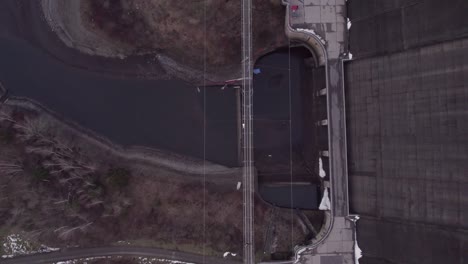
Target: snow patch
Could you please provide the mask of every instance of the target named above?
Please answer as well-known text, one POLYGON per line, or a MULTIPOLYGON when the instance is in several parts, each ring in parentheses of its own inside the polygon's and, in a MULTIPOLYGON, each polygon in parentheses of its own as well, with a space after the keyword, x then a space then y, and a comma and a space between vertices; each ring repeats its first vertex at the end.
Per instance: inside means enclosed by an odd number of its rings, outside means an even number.
POLYGON ((304 248, 300 249, 297 253, 298 255, 305 251, 306 249, 307 248, 304 248))
POLYGON ((296 31, 305 32, 309 33, 317 37, 322 43, 323 44, 325 45, 326 43, 324 39, 318 34, 314 31, 315 30, 309 29, 297 28, 296 31))
POLYGON ((299 263, 300 259, 301 259, 301 255, 299 255, 307 249, 308 248, 303 247, 305 248, 301 248, 298 252, 297 250, 296 255, 297 257, 293 264, 295 264, 299 263))
POLYGON ((234 257, 237 255, 236 253, 226 252, 223 254, 223 258, 225 258, 230 255, 234 257))
POLYGON ((328 193, 328 188, 325 188, 323 195, 323 197, 319 206, 319 210, 330 210, 330 201, 328 193))
POLYGON ((131 242, 120 240, 122 241, 118 241, 117 244, 122 245, 122 244, 125 245, 130 245, 131 243, 131 242))
POLYGON ((355 264, 359 264, 359 260, 362 256, 362 251, 359 247, 356 239, 355 238, 354 250, 355 264))
POLYGON ((323 163, 321 157, 319 157, 319 175, 322 179, 323 178, 326 176, 326 172, 323 169, 323 163))
POLYGON ((18 234, 11 234, 6 237, 3 243, 3 251, 8 255, 2 255, 1 258, 11 258, 20 255, 24 255, 38 253, 43 253, 55 251, 59 251, 59 248, 55 248, 49 247, 45 245, 40 245, 39 247, 35 247, 28 241, 24 239, 18 234))
MULTIPOLYGON (((362 256, 362 250, 359 248, 357 240, 357 232, 355 228, 354 245, 354 252, 355 264, 359 264, 359 260, 362 256)), ((356 222, 361 218, 357 215, 354 215, 350 220, 356 224, 356 222)))

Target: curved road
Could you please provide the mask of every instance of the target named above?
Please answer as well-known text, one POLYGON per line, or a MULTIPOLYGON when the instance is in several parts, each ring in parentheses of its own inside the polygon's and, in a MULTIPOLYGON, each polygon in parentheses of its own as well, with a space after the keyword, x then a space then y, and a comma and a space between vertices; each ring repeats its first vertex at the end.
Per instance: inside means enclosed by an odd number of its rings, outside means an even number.
POLYGON ((6 259, 0 259, 0 263, 5 264, 22 264, 26 263, 31 264, 37 264, 52 263, 60 261, 64 261, 83 258, 109 256, 129 256, 148 257, 186 262, 190 263, 217 264, 237 264, 242 263, 237 261, 188 253, 154 248, 126 246, 112 246, 110 247, 84 248, 79 248, 65 249, 60 251, 49 253, 43 253, 6 259))

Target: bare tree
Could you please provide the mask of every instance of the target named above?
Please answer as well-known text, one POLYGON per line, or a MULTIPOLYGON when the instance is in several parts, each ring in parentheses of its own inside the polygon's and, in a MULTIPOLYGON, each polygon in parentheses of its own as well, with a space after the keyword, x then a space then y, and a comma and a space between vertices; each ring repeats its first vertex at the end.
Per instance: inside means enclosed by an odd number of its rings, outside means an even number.
POLYGON ((41 116, 36 118, 27 118, 22 122, 14 122, 14 126, 17 130, 21 131, 21 136, 24 140, 28 140, 36 138, 43 141, 43 142, 50 143, 50 138, 47 136, 51 126, 49 123, 49 120, 41 116))
POLYGON ((13 161, 0 161, 0 173, 4 174, 6 176, 15 176, 18 174, 23 172, 24 170, 23 164, 19 160, 15 160, 13 161))
POLYGON ((11 220, 16 221, 17 218, 23 214, 24 210, 23 208, 15 207, 11 210, 12 218, 13 219, 11 220))
POLYGON ((94 223, 92 222, 87 222, 80 225, 73 227, 63 226, 55 230, 56 233, 58 233, 58 237, 62 239, 67 240, 68 239, 78 231, 86 232, 85 231, 94 223))
MULTIPOLYGON (((64 216, 63 219, 53 220, 63 225, 52 231, 61 239, 68 239, 80 232, 85 232, 94 224, 90 220, 100 216, 118 217, 132 203, 127 199, 106 199, 102 190, 96 183, 96 179, 99 179, 99 164, 81 153, 80 148, 76 147, 72 141, 67 140, 61 132, 56 130, 51 120, 43 116, 35 117, 28 116, 22 120, 13 118, 13 114, 0 110, 0 121, 8 122, 15 132, 16 138, 24 144, 26 153, 32 158, 25 161, 17 160, 0 161, 0 174, 16 175, 24 170, 23 164, 32 164, 47 173, 47 188, 55 188, 54 193, 60 195, 68 192, 68 197, 55 196, 54 198, 41 199, 42 209, 46 208, 64 216), (91 208, 99 208, 99 210, 85 210, 91 208)), ((19 204, 11 210, 13 221, 23 218, 28 217, 19 204)), ((37 229, 31 232, 31 236, 39 236, 48 230, 37 229)), ((50 226, 51 220, 47 218, 42 226, 50 226)), ((28 203, 29 209, 37 205, 28 203)), ((26 189, 21 191, 22 196, 27 189, 26 189)), ((50 210, 44 213, 50 214, 50 210)))
POLYGON ((90 203, 86 204, 85 206, 86 208, 90 208, 95 206, 103 204, 104 202, 103 200, 93 199, 95 200, 91 200, 90 203))
POLYGON ((17 122, 12 118, 12 115, 11 111, 9 111, 4 108, 0 108, 0 121, 7 121, 15 123, 17 122))
POLYGON ((35 239, 43 233, 49 230, 48 228, 41 228, 43 229, 38 229, 27 232, 25 236, 30 240, 35 239))

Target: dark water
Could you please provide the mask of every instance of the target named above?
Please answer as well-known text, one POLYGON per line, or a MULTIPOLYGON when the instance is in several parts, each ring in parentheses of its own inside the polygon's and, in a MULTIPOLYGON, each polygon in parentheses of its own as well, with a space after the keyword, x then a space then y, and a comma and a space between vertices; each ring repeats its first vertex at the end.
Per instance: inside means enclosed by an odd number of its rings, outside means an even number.
POLYGON ((255 68, 260 69, 261 73, 255 75, 253 80, 254 88, 253 99, 255 157, 259 171, 277 173, 289 173, 290 169, 290 159, 294 156, 291 152, 290 145, 293 150, 300 149, 303 141, 303 118, 301 94, 301 86, 303 78, 306 73, 303 61, 305 55, 303 50, 292 49, 290 54, 288 50, 281 50, 267 55, 259 59, 255 65, 255 68), (272 168, 271 163, 276 164, 277 171, 272 172, 272 168), (280 164, 282 168, 278 168, 280 164))
POLYGON ((277 206, 310 209, 317 209, 320 191, 316 185, 308 185, 286 184, 290 182, 309 182, 311 177, 305 165, 303 154, 304 142, 304 136, 310 137, 312 135, 304 135, 304 107, 310 107, 310 105, 304 105, 302 91, 306 84, 305 77, 308 73, 303 59, 311 56, 307 49, 295 48, 290 50, 286 49, 277 51, 260 58, 255 65, 255 68, 260 69, 261 73, 254 75, 254 106, 253 110, 254 118, 254 158, 259 177, 259 192, 265 200, 277 206), (281 182, 282 186, 272 186, 267 183, 281 182))
POLYGON ((274 139, 268 136, 269 133, 261 131, 254 133, 259 136, 255 138, 256 148, 289 148, 291 139, 294 146, 302 143, 302 104, 301 100, 300 87, 304 72, 303 62, 303 54, 294 50, 290 55, 287 49, 267 55, 259 59, 255 65, 255 68, 260 69, 262 73, 254 75, 254 117, 257 130, 266 129, 270 127, 275 127, 274 131, 281 134, 273 135, 274 139), (289 124, 291 119, 291 132, 289 124), (265 126, 260 125, 265 123, 265 126))
MULTIPOLYGON (((255 68, 260 69, 262 73, 254 75, 254 118, 258 124, 267 120, 279 124, 291 121, 293 127, 292 132, 292 138, 293 144, 300 144, 302 137, 302 107, 300 90, 300 86, 303 75, 303 57, 300 52, 294 51, 290 54, 287 50, 283 50, 267 55, 259 59, 255 65, 255 68)), ((255 141, 257 147, 268 147, 272 148, 276 146, 281 147, 285 145, 289 146, 289 125, 283 130, 284 136, 278 136, 276 142, 265 142, 260 135, 255 141)))
POLYGON ((254 89, 253 99, 254 103, 253 113, 254 125, 254 158, 259 177, 259 190, 263 199, 277 206, 308 209, 317 209, 320 191, 316 185, 309 185, 286 184, 290 182, 310 182, 311 177, 305 165, 303 154, 304 136, 310 137, 313 135, 304 135, 304 107, 310 107, 311 102, 305 106, 302 92, 305 86, 305 75, 309 74, 303 60, 311 55, 307 50, 300 48, 280 50, 260 58, 255 65, 255 68, 260 69, 261 73, 255 74, 253 79, 254 89), (281 187, 268 184, 274 182, 281 182, 281 187))
POLYGON ((261 195, 263 199, 274 205, 279 207, 299 209, 317 210, 321 199, 320 188, 318 185, 310 184, 312 185, 274 186, 268 186, 264 185, 260 186, 259 190, 261 195))
POLYGON ((181 81, 175 80, 144 80, 111 78, 70 67, 42 53, 34 47, 23 41, 14 39, 0 39, 0 80, 13 96, 21 96, 31 98, 75 122, 119 144, 126 146, 135 145, 159 148, 203 159, 205 150, 207 160, 230 166, 238 166, 238 124, 237 90, 232 88, 221 89, 212 87, 199 90, 181 81), (206 130, 204 126, 204 110, 206 110, 206 130))

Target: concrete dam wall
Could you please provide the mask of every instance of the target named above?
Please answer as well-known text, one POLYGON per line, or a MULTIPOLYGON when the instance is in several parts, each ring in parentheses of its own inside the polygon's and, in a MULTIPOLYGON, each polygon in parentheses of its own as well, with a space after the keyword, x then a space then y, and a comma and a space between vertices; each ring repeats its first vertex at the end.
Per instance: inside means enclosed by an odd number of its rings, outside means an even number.
POLYGON ((349 37, 350 49, 355 60, 345 63, 345 88, 347 100, 347 123, 350 195, 350 211, 361 215, 357 228, 357 238, 364 255, 360 263, 466 263, 468 259, 468 104, 468 36, 467 1, 405 0, 349 0, 348 13, 352 24, 349 37))

